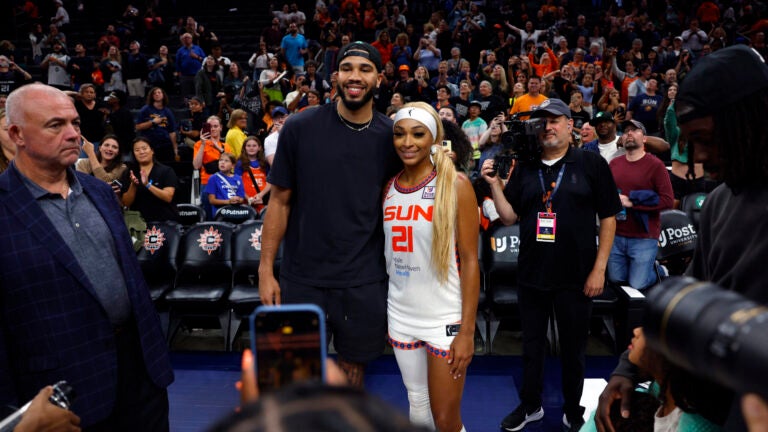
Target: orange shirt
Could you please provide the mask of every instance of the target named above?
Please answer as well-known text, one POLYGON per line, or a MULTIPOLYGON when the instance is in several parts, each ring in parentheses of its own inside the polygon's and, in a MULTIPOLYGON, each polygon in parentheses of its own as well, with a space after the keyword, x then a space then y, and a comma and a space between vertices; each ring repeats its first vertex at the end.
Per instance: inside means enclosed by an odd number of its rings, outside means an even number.
MULTIPOLYGON (((211 141, 207 139, 203 155, 203 165, 214 161, 218 161, 222 152, 213 146, 211 141)), ((208 174, 203 167, 199 170, 200 172, 201 185, 207 185, 209 177, 213 174, 208 174)), ((232 148, 224 142, 220 142, 218 147, 223 148, 223 152, 233 153, 232 148)), ((201 145, 201 141, 197 141, 194 146, 194 154, 196 155, 201 145)))

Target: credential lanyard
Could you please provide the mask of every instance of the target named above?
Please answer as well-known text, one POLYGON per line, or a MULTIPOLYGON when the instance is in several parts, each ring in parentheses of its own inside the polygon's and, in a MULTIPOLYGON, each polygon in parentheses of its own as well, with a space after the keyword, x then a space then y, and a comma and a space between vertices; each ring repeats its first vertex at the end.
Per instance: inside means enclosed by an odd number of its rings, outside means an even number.
POLYGON ((539 169, 538 173, 543 195, 542 197, 542 201, 545 205, 546 210, 548 213, 552 213, 552 200, 554 196, 558 190, 564 173, 565 165, 564 163, 560 168, 557 178, 556 182, 552 185, 553 189, 551 191, 547 191, 544 183, 543 174, 541 169, 539 169))

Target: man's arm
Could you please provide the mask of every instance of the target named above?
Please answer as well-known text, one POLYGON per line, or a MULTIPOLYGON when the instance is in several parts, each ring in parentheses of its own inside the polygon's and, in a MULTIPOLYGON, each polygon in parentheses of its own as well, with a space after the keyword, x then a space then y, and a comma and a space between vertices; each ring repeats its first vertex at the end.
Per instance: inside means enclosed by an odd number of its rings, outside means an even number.
POLYGON ((588 277, 584 285, 584 294, 588 297, 595 297, 602 294, 605 282, 605 275, 607 264, 615 234, 616 224, 615 216, 611 216, 600 219, 599 238, 599 242, 597 254, 593 268, 588 277))
POLYGON ((653 136, 646 136, 645 149, 650 152, 656 154, 660 154, 665 152, 670 149, 670 144, 662 138, 653 136))
POLYGON ((269 205, 269 209, 266 213, 262 230, 262 247, 259 271, 259 292, 262 302, 266 305, 281 304, 281 296, 279 284, 274 274, 274 262, 281 242, 284 237, 287 227, 287 223, 291 208, 290 203, 292 190, 272 184, 269 205))

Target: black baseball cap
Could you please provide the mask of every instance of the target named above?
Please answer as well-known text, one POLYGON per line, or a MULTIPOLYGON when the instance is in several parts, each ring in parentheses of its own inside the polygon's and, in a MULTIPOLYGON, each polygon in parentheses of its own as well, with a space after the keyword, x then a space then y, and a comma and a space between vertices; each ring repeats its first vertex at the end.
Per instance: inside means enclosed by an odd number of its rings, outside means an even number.
POLYGON ((358 56, 366 58, 373 62, 378 71, 382 71, 383 68, 381 56, 378 50, 370 44, 360 41, 354 41, 342 47, 338 55, 337 65, 337 69, 343 59, 350 56, 358 56))
POLYGON ((614 118, 612 113, 608 111, 599 111, 591 120, 590 118, 589 124, 593 126, 597 126, 599 123, 607 121, 612 122, 614 122, 614 118))
POLYGON ((722 110, 727 110, 730 105, 752 94, 768 87, 768 67, 763 59, 756 51, 744 45, 737 45, 718 50, 701 58, 686 76, 681 85, 677 96, 676 107, 679 122, 684 123, 692 119, 704 117, 722 110))

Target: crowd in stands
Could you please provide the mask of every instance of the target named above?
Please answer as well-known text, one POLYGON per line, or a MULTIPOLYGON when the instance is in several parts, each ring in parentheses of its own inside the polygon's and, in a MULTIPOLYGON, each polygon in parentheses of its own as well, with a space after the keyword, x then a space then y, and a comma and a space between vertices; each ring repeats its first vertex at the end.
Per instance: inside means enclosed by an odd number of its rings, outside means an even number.
MULTIPOLYGON (((466 174, 478 173, 480 162, 499 153, 503 147, 501 135, 510 116, 533 110, 547 99, 557 98, 569 105, 574 123, 574 145, 598 145, 606 159, 613 157, 603 146, 613 140, 613 148, 621 131, 603 131, 605 119, 619 127, 626 120, 635 119, 643 123, 649 137, 658 137, 670 143, 671 153, 663 147, 654 152, 671 164, 676 200, 692 189, 685 179, 687 162, 684 145, 679 145, 674 120, 674 98, 679 84, 702 57, 731 44, 747 44, 765 56, 765 6, 755 1, 634 2, 546 0, 535 4, 496 0, 477 1, 371 0, 318 0, 313 10, 302 10, 297 3, 273 4, 265 11, 271 19, 264 29, 254 29, 252 54, 248 59, 227 58, 228 43, 204 23, 205 17, 161 17, 157 5, 128 4, 105 27, 94 43, 66 37, 77 33, 69 18, 83 13, 83 3, 30 0, 18 3, 16 14, 29 25, 28 40, 0 41, 0 101, 15 88, 38 79, 72 94, 82 119, 83 136, 97 148, 107 134, 117 140, 122 161, 135 162, 132 144, 137 135, 145 138, 159 163, 190 162, 200 171, 204 204, 206 180, 218 171, 219 159, 224 152, 241 159, 243 144, 248 136, 266 156, 262 161, 248 157, 261 180, 275 152, 276 135, 285 117, 336 100, 335 58, 340 47, 353 40, 370 41, 380 53, 385 66, 374 104, 379 111, 392 114, 404 103, 423 100, 462 128, 473 147, 466 160, 454 161, 466 174), (204 136, 199 132, 211 122, 221 129, 204 136), (38 65, 41 77, 28 73, 29 65, 38 65)), ((246 192, 242 202, 257 202, 269 196, 248 194, 261 187, 240 169, 246 192)), ((85 161, 103 153, 82 154, 85 161)), ((135 182, 123 177, 124 188, 135 182)), ((699 167, 695 175, 700 182, 703 175, 699 167)))

